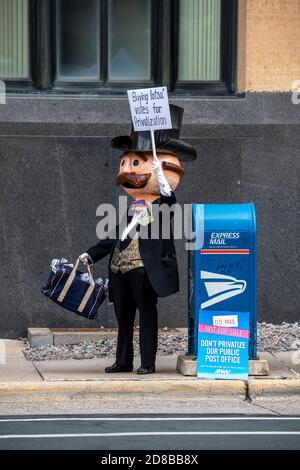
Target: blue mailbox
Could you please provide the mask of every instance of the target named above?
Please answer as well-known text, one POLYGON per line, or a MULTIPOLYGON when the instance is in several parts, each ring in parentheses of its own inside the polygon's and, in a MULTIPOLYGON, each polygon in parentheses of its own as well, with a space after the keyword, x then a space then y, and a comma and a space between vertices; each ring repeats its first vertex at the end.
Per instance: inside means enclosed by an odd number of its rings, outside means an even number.
POLYGON ((255 359, 256 355, 257 332, 256 327, 256 231, 255 208, 253 204, 192 204, 192 227, 197 240, 194 249, 189 251, 189 298, 188 302, 189 322, 189 354, 197 356, 198 340, 198 326, 201 321, 201 314, 210 310, 229 313, 238 313, 242 316, 243 312, 249 312, 249 327, 250 331, 249 346, 249 357, 255 359))

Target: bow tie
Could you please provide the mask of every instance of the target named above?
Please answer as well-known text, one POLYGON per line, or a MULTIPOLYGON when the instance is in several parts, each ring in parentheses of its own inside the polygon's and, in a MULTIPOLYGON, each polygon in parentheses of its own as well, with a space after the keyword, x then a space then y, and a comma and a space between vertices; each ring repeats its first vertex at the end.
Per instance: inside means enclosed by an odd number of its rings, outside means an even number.
POLYGON ((130 210, 135 211, 140 211, 146 208, 146 201, 143 199, 139 199, 141 200, 134 200, 131 206, 130 205, 130 210))

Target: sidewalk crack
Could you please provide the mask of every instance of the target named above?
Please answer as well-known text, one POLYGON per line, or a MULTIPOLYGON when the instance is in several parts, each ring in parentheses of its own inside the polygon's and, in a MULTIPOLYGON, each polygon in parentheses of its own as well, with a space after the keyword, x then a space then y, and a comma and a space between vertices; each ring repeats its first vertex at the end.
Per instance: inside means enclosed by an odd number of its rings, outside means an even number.
POLYGON ((259 408, 270 412, 278 416, 282 416, 282 413, 278 412, 267 407, 256 403, 255 401, 251 400, 253 405, 254 406, 259 408))
POLYGON ((245 389, 245 396, 244 401, 247 401, 248 403, 252 403, 252 399, 250 395, 250 392, 249 381, 244 381, 245 389))
POLYGON ((270 354, 284 366, 297 377, 299 378, 300 376, 300 374, 296 371, 290 367, 290 366, 285 360, 278 357, 276 355, 273 350, 272 352, 271 350, 270 354))
POLYGON ((43 376, 35 364, 34 360, 33 362, 32 360, 32 364, 34 368, 42 380, 42 381, 46 381, 45 380, 43 376))

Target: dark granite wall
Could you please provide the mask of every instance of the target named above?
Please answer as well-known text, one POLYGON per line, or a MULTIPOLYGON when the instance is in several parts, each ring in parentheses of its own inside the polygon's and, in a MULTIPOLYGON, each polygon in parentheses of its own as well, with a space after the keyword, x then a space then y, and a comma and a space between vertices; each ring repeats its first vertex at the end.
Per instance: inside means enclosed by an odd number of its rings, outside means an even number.
MULTIPOLYGON (((110 149, 109 143, 111 136, 129 132, 130 118, 126 97, 97 98, 79 97, 9 97, 6 105, 0 105, 0 183, 1 191, 0 210, 1 222, 0 253, 0 336, 15 337, 25 334, 27 327, 42 327, 115 326, 113 307, 104 306, 96 322, 84 321, 58 307, 40 294, 40 287, 47 278, 51 258, 64 256, 73 259, 96 241, 96 207, 103 202, 116 202, 119 192, 114 183, 118 153, 110 149)), ((248 94, 242 98, 183 98, 170 100, 186 108, 182 135, 198 149, 198 161, 185 165, 186 175, 177 192, 178 200, 183 203, 228 203, 253 201, 256 205, 258 233, 258 309, 259 321, 299 321, 300 290, 298 286, 300 277, 299 249, 300 123, 300 105, 292 105, 290 94, 248 94)), ((182 242, 177 242, 181 281, 181 292, 159 302, 160 326, 183 326, 187 325, 186 253, 182 242)), ((106 272, 107 259, 97 264, 96 273, 106 272)))

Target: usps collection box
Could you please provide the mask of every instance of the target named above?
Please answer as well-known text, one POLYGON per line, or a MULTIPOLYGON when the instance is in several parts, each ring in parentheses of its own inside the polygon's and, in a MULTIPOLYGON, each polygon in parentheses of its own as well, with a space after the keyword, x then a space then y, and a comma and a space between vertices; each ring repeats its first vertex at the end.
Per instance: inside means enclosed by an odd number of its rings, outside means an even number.
POLYGON ((198 375, 210 373, 216 377, 237 378, 244 378, 247 371, 248 358, 256 358, 256 343, 257 339, 256 322, 256 228, 255 209, 253 204, 192 204, 192 227, 197 239, 194 249, 189 250, 188 276, 189 354, 198 356, 198 375))

